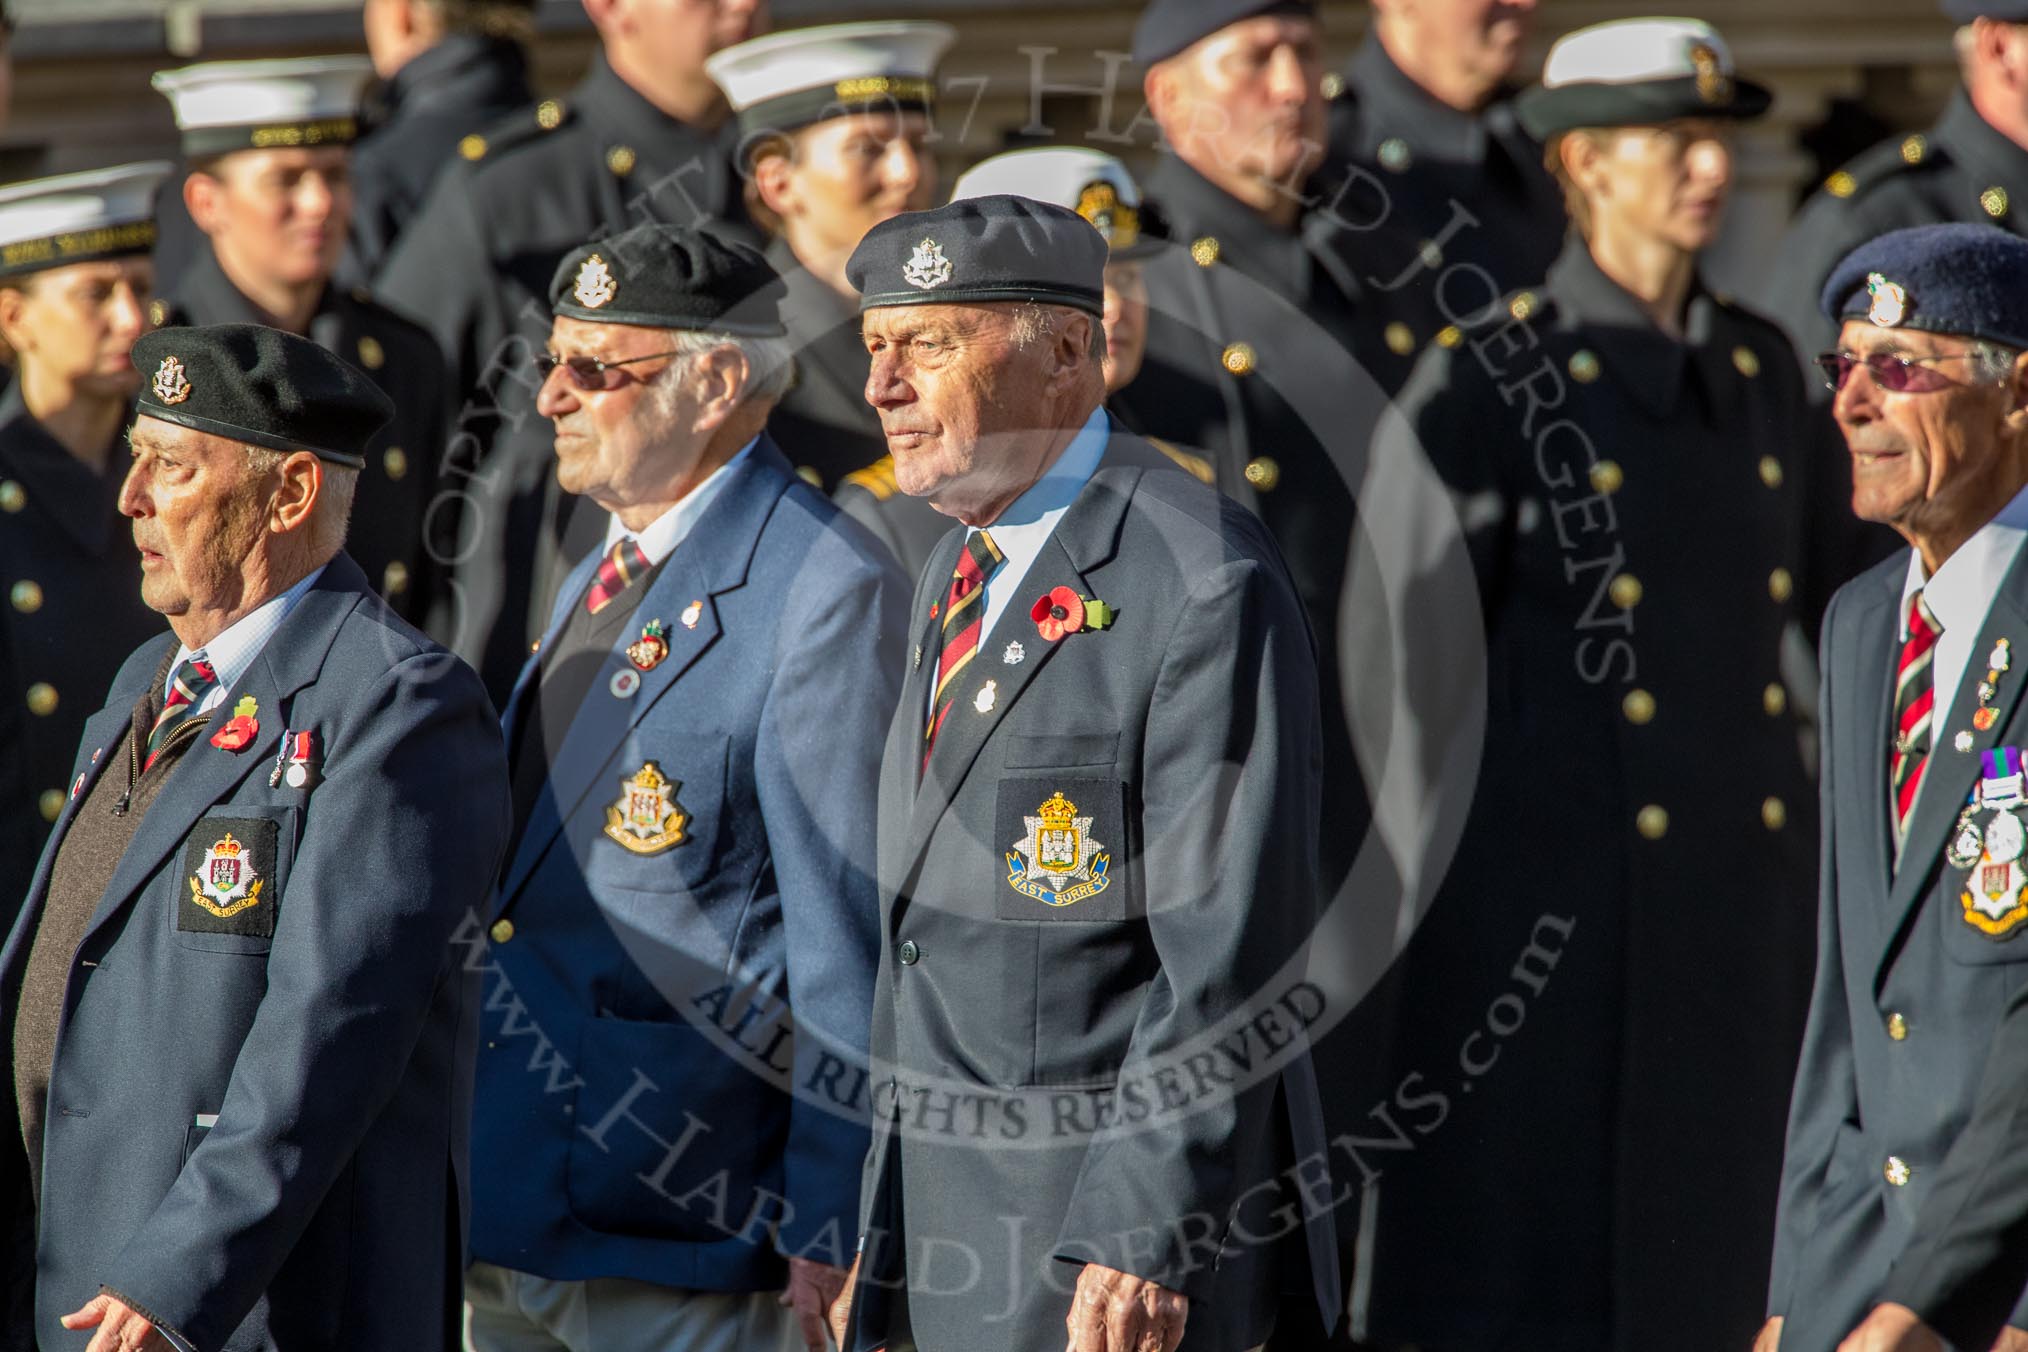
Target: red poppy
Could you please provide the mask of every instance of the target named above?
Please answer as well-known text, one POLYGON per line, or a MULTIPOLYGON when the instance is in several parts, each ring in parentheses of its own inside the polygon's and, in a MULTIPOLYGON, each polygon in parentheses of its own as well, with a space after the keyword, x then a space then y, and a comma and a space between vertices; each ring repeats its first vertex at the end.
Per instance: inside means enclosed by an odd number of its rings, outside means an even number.
POLYGON ((1085 624, 1085 602, 1069 587, 1057 586, 1031 606, 1031 618, 1036 622, 1040 634, 1045 640, 1053 642, 1067 634, 1079 632, 1085 624))
POLYGON ((242 715, 231 718, 210 739, 212 745, 233 752, 242 751, 257 738, 259 730, 257 721, 251 717, 242 715))

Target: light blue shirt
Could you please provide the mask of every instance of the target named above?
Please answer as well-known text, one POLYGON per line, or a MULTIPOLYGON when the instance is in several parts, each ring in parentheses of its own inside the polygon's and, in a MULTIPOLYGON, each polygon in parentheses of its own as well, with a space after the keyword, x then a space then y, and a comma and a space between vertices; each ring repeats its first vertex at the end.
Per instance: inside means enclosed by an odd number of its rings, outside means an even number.
MULTIPOLYGON (((698 520, 723 489, 734 471, 750 454, 759 441, 757 436, 682 499, 633 538, 652 567, 657 566, 673 552, 694 528, 698 520)), ((615 515, 609 522, 604 549, 609 552, 613 545, 630 534, 615 515)))
POLYGON ((218 684, 199 701, 195 713, 204 714, 220 706, 229 691, 245 673, 305 593, 312 587, 324 570, 321 565, 292 586, 239 619, 197 651, 181 645, 162 688, 165 702, 173 685, 175 674, 184 662, 194 657, 208 661, 216 673, 218 684))
MULTIPOLYGON (((985 529, 1005 560, 985 585, 983 599, 982 651, 1004 612, 1019 597, 1024 614, 1035 598, 1026 578, 1056 526, 1096 471, 1110 439, 1110 420, 1103 407, 1096 409, 1048 471, 985 529)), ((1031 625, 1022 642, 1041 642, 1031 625)), ((935 681, 930 681, 930 709, 934 711, 935 681)))
MULTIPOLYGON (((1931 746, 1943 744, 1946 721, 1992 603, 2028 536, 2028 490, 2022 491, 1939 566, 1933 578, 1926 574, 1920 553, 1911 549, 1899 617, 1899 644, 1907 643, 1909 601, 1919 589, 1942 631, 1934 646, 1931 667, 1934 697, 1931 746)), ((2028 647, 2018 656, 2028 660, 2028 647)))

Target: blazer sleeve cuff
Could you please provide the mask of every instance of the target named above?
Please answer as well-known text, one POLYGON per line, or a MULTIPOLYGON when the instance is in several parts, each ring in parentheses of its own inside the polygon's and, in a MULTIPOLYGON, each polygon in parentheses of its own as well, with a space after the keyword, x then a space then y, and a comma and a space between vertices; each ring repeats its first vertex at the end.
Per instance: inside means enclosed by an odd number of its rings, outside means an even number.
POLYGON ((147 1306, 110 1286, 101 1286, 100 1294, 114 1298, 150 1322, 156 1331, 179 1352, 199 1352, 196 1344, 178 1330, 168 1325, 147 1306))

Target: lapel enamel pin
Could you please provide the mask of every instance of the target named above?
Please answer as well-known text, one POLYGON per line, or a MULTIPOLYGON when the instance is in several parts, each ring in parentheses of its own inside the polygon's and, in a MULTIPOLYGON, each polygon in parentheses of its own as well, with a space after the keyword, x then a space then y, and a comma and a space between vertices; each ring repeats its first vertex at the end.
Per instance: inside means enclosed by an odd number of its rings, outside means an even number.
POLYGON ((687 629, 695 630, 701 618, 703 608, 701 598, 689 603, 679 617, 681 622, 687 629))
POLYGON ((241 698, 234 707, 233 715, 210 739, 212 745, 235 753, 243 751, 260 735, 257 718, 258 708, 256 699, 250 695, 241 698))
POLYGON ((634 668, 622 668, 614 673, 609 683, 610 694, 622 700, 632 698, 638 691, 641 685, 641 676, 634 668))
POLYGON ((1025 649, 1019 641, 1010 641, 1003 653, 1003 663, 1010 666, 1020 665, 1025 659, 1025 649))
POLYGON ((1993 705, 2000 676, 2009 670, 2011 665, 2010 640, 2002 636, 1988 655, 1988 670, 1985 678, 1977 688, 1979 707, 1973 715, 1973 727, 1981 732, 1989 730, 1998 722, 1999 712, 1993 705))
POLYGON ((974 704, 977 711, 982 714, 990 713, 995 706, 997 695, 997 682, 989 679, 980 689, 975 699, 974 704))
POLYGON ((666 639, 666 626, 661 619, 651 619, 643 627, 640 637, 627 647, 626 654, 633 665, 643 671, 651 671, 669 655, 669 646, 666 639))

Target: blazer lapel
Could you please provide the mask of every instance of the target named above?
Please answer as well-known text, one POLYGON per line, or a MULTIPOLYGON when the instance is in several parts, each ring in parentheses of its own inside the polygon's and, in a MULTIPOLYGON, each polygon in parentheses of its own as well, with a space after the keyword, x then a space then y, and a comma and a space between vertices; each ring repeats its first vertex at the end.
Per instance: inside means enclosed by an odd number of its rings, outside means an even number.
MULTIPOLYGON (((281 708, 289 695, 315 681, 342 622, 369 592, 357 566, 341 553, 277 629, 213 714, 211 723, 176 763, 128 846, 86 929, 87 937, 123 909, 208 810, 229 797, 241 780, 271 758, 283 732, 281 708), (242 697, 253 696, 258 706, 258 735, 250 745, 235 753, 211 745, 210 735, 242 697)), ((326 754, 342 754, 342 747, 326 748, 326 754)))
POLYGON ((2001 742, 2028 680, 2028 613, 2024 613, 2024 591, 2028 591, 2028 550, 2022 550, 1992 602, 1950 706, 1949 719, 1933 724, 1932 745, 1922 783, 1912 810, 1902 856, 1890 893, 1890 914, 1902 918, 1895 937, 1896 946, 1933 885, 1941 866, 1946 839, 1978 778, 1983 753, 2001 742), (1982 731, 1972 721, 1980 705, 1977 688, 1983 679, 1989 654, 2003 637, 2021 655, 1995 683, 1994 720, 1982 731), (1955 742, 1961 734, 1970 733, 1970 752, 1956 751, 1955 742))
MULTIPOLYGON (((501 909, 521 888, 618 747, 722 632, 715 598, 742 585, 762 529, 789 483, 788 464, 765 438, 667 561, 634 612, 639 621, 622 628, 555 753, 543 792, 538 795, 495 906, 501 909), (639 628, 651 619, 662 619, 669 655, 651 670, 640 673, 641 686, 631 699, 614 697, 608 684, 613 674, 633 666, 625 651, 639 636, 639 628), (694 602, 695 624, 688 619, 694 602)), ((523 747, 518 754, 537 754, 537 749, 523 747)))
POLYGON ((1884 891, 1892 884, 1893 852, 1889 833, 1888 773, 1892 715, 1892 689, 1896 672, 1891 656, 1897 648, 1896 609, 1900 585, 1899 574, 1868 600, 1852 631, 1856 648, 1846 669, 1854 672, 1853 711, 1844 762, 1859 768, 1863 800, 1862 821, 1868 824, 1870 878, 1884 891))
MULTIPOLYGON (((1060 585, 1088 598, 1094 594, 1085 574, 1112 557, 1124 515, 1143 467, 1118 461, 1109 454, 1053 531, 1025 578, 1013 583, 1021 589, 1008 602, 992 632, 981 639, 980 655, 961 676, 949 715, 915 797, 901 867, 910 873, 920 860, 939 821, 959 791, 987 741, 1058 650, 1068 643, 1108 641, 1105 634, 1088 631, 1067 635, 1053 643, 1043 640, 1028 612, 1033 599, 1060 585), (986 656, 1018 636, 1030 656, 1014 667, 986 656), (982 693, 991 683, 992 699, 982 702, 982 693)), ((916 695, 924 702, 903 710, 904 717, 925 712, 927 693, 919 688, 916 695)), ((955 553, 947 546, 938 552, 954 564, 955 553)))

